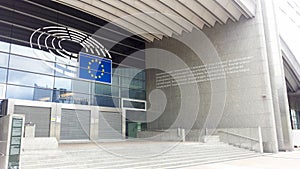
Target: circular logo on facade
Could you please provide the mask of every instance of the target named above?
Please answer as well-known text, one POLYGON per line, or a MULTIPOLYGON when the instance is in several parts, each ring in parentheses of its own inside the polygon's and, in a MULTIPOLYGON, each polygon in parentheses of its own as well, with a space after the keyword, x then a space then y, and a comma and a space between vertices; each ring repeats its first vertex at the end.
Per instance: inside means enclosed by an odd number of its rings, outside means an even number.
POLYGON ((49 26, 45 27, 39 28, 32 33, 30 37, 30 47, 37 47, 40 49, 48 50, 52 54, 61 56, 68 59, 73 58, 78 58, 78 54, 81 49, 84 53, 91 53, 91 54, 108 58, 112 58, 107 49, 99 42, 94 38, 87 34, 72 28, 57 26, 49 26), (79 51, 73 50, 71 48, 76 48, 78 46, 79 51))

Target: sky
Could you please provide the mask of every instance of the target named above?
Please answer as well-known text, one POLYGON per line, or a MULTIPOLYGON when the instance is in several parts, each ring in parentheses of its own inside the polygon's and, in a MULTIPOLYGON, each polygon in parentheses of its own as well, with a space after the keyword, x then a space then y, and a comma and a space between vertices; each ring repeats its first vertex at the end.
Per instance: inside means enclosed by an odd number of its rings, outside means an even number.
POLYGON ((297 59, 300 64, 300 0, 277 0, 276 4, 277 6, 277 22, 279 26, 279 32, 281 37, 286 43, 289 47, 290 49, 297 59))

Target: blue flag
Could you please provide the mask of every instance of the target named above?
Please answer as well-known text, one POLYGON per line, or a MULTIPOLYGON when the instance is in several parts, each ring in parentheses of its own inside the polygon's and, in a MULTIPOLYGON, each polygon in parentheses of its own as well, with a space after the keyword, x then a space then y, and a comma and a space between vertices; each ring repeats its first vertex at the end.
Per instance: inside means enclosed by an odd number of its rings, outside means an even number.
POLYGON ((79 78, 80 78, 97 81, 100 82, 110 84, 112 83, 112 75, 111 77, 112 69, 112 60, 84 53, 80 52, 79 55, 79 67, 80 65, 79 72, 79 78))

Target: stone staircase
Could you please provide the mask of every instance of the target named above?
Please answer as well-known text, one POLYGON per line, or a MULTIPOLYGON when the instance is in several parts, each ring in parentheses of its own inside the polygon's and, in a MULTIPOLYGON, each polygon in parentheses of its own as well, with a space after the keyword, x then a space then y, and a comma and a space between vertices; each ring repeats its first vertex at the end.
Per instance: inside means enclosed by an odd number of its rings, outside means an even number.
POLYGON ((217 144, 220 142, 220 137, 216 135, 210 135, 208 136, 204 136, 203 141, 204 143, 217 144))
POLYGON ((33 150, 23 151, 21 155, 21 169, 88 169, 86 168, 95 169, 152 169, 162 168, 166 169, 171 168, 183 168, 205 164, 252 157, 259 156, 260 154, 247 150, 238 148, 224 143, 218 142, 216 137, 207 143, 183 142, 152 142, 148 141, 144 142, 119 142, 115 143, 85 144, 61 144, 57 150, 33 150))

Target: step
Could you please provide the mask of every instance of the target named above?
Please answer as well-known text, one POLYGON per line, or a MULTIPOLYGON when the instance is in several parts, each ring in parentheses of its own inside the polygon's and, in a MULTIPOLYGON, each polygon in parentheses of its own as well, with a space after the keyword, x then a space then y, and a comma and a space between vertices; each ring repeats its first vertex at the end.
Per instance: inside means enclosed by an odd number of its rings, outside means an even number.
MULTIPOLYGON (((173 160, 171 161, 176 161, 184 159, 199 158, 203 157, 204 158, 210 157, 214 158, 220 156, 217 154, 208 154, 200 152, 196 153, 196 152, 189 154, 177 154, 177 156, 161 156, 157 158, 148 159, 142 158, 144 159, 134 159, 136 160, 124 159, 118 160, 117 162, 104 160, 100 159, 96 161, 85 161, 81 163, 83 164, 87 164, 87 166, 91 167, 96 165, 100 165, 106 167, 107 165, 112 167, 114 165, 118 165, 123 166, 125 162, 126 163, 130 162, 130 166, 137 163, 138 163, 139 166, 142 162, 147 164, 156 162, 157 161, 162 162, 167 161, 173 160)), ((62 167, 68 165, 66 166, 70 166, 71 163, 74 167, 78 165, 71 162, 65 162, 67 161, 58 162, 57 160, 55 165, 58 165, 62 167)), ((49 168, 49 167, 48 163, 43 163, 41 164, 25 165, 23 166, 30 167, 49 168)), ((246 153, 250 153, 246 151, 233 151, 231 152, 227 152, 221 153, 223 156, 226 155, 246 153)), ((51 164, 54 162, 50 160, 49 163, 50 163, 50 167, 54 167, 51 164)), ((75 159, 71 159, 72 161, 75 159)), ((80 162, 78 161, 76 160, 76 162, 80 162)), ((70 160, 66 159, 64 160, 66 160, 70 160)))
MULTIPOLYGON (((29 156, 24 158, 23 156, 22 159, 27 161, 28 164, 30 161, 35 162, 38 160, 38 161, 43 162, 54 161, 51 159, 61 159, 61 155, 67 156, 70 157, 70 156, 74 159, 78 160, 93 159, 98 159, 100 155, 101 160, 102 159, 116 158, 115 157, 115 155, 109 154, 103 155, 102 152, 91 152, 87 154, 81 154, 81 156, 77 155, 70 154, 69 155, 67 151, 66 154, 62 154, 54 157, 52 156, 38 156, 34 158, 35 157, 29 156)), ((205 154, 217 152, 222 153, 220 152, 234 151, 236 150, 241 151, 241 149, 235 147, 227 146, 228 147, 224 147, 215 149, 209 149, 211 148, 205 149, 201 148, 185 149, 184 151, 182 150, 172 150, 166 154, 170 155, 174 154, 183 153, 181 152, 187 153, 185 152, 193 153, 198 152, 200 149, 202 153, 207 153, 205 154)), ((138 155, 142 156, 144 154, 139 154, 125 153, 123 152, 118 154, 125 155, 138 155)), ((150 155, 146 155, 144 156, 148 156, 150 155)), ((149 152, 144 152, 147 153, 149 152)))
MULTIPOLYGON (((134 169, 143 168, 171 168, 192 165, 189 163, 196 164, 202 164, 216 161, 227 160, 244 157, 243 158, 261 155, 251 151, 232 146, 224 143, 220 144, 204 143, 201 144, 197 143, 190 143, 179 143, 174 147, 174 143, 151 143, 111 145, 106 145, 105 150, 100 148, 91 147, 78 149, 78 144, 76 147, 60 148, 56 150, 48 150, 34 151, 36 150, 22 152, 21 159, 22 169, 69 169, 73 168, 78 169, 84 169, 89 168, 93 169, 122 168, 134 169), (156 156, 149 157, 150 153, 160 152, 160 150, 166 151, 156 156), (110 151, 124 156, 119 156, 106 151, 110 151), (125 157, 140 157, 135 159, 125 157)), ((216 141, 217 137, 212 136, 211 139, 216 141)))
MULTIPOLYGON (((185 163, 201 159, 205 161, 208 161, 212 159, 221 158, 227 158, 233 155, 239 156, 242 155, 250 154, 249 152, 245 153, 237 152, 236 153, 232 152, 227 152, 229 153, 224 153, 216 155, 216 154, 201 156, 197 156, 197 154, 195 154, 195 156, 184 157, 180 157, 164 158, 157 160, 153 159, 155 160, 148 159, 147 161, 140 161, 129 163, 125 163, 125 162, 120 164, 119 161, 117 164, 115 163, 108 165, 104 165, 108 163, 103 163, 101 164, 105 166, 99 167, 96 169, 104 169, 108 167, 108 166, 111 168, 126 168, 126 167, 130 168, 143 165, 149 167, 156 166, 157 164, 164 165, 176 164, 182 162, 180 163, 185 163)), ((87 166, 91 166, 93 164, 91 164, 87 166)))
POLYGON ((211 135, 209 136, 204 136, 204 140, 203 138, 204 143, 208 143, 209 141, 209 143, 214 142, 212 143, 220 142, 220 137, 215 135, 211 135))

